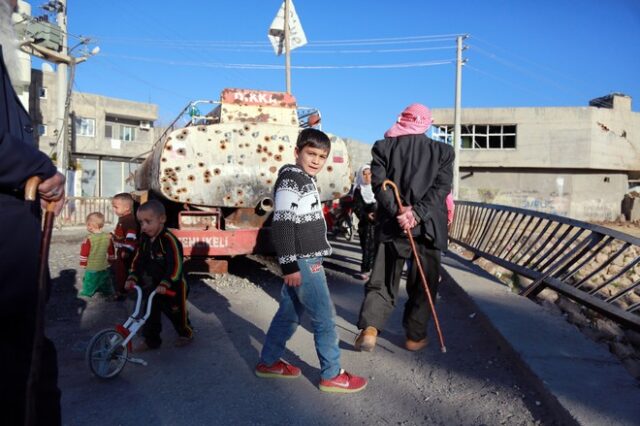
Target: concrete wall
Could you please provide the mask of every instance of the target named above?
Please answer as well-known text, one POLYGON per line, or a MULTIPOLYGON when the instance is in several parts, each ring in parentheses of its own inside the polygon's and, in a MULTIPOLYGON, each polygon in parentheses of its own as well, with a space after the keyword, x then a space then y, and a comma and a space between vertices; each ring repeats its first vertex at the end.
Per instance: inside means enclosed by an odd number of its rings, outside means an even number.
POLYGON ((35 125, 42 124, 46 126, 47 130, 46 134, 40 136, 36 136, 40 150, 48 154, 54 149, 57 139, 56 103, 57 95, 57 84, 56 75, 52 70, 50 65, 46 63, 42 66, 50 71, 44 71, 33 69, 31 71, 30 99, 29 110, 31 117, 35 125), (46 88, 46 97, 40 97, 40 88, 46 88))
POLYGON ((599 173, 577 172, 557 173, 553 170, 528 171, 489 169, 475 170, 471 172, 467 169, 461 170, 460 199, 465 200, 506 205, 550 213, 587 221, 616 220, 621 212, 621 202, 628 187, 628 179, 626 173, 599 173))
MULTIPOLYGON (((503 167, 568 168, 611 170, 635 172, 640 170, 640 113, 631 111, 631 98, 616 96, 613 109, 592 107, 490 108, 466 108, 462 110, 462 124, 517 124, 517 134, 516 149, 487 149, 479 150, 465 149, 460 152, 460 167, 494 167, 497 163, 503 167)), ((453 123, 453 109, 433 109, 434 123, 444 125, 453 123)))
POLYGON ((354 173, 357 172, 358 168, 364 164, 371 162, 371 152, 372 144, 368 144, 352 139, 344 138, 347 145, 347 149, 349 152, 354 173))

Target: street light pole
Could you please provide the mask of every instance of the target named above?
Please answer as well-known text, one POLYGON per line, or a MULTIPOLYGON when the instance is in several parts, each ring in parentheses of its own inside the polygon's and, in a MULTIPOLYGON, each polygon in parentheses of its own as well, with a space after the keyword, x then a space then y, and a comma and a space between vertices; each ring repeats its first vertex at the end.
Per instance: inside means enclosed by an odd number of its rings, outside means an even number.
POLYGON ((463 62, 462 57, 463 46, 461 42, 469 36, 465 35, 457 37, 457 49, 456 72, 455 97, 454 122, 454 150, 455 154, 453 176, 453 196, 455 200, 458 200, 459 194, 459 185, 460 183, 459 172, 461 137, 461 91, 462 69, 463 62))
POLYGON ((285 58, 286 80, 286 93, 291 95, 291 80, 290 45, 290 29, 289 25, 290 13, 290 0, 285 0, 284 15, 284 27, 285 49, 285 58))
MULTIPOLYGON (((58 135, 57 156, 56 161, 58 170, 66 177, 67 164, 66 139, 67 128, 66 115, 67 93, 68 89, 67 64, 62 62, 57 63, 57 101, 56 106, 57 128, 60 133, 58 135)), ((66 5, 66 0, 58 0, 59 6, 56 19, 61 32, 62 48, 61 54, 66 56, 68 53, 68 47, 66 5)))

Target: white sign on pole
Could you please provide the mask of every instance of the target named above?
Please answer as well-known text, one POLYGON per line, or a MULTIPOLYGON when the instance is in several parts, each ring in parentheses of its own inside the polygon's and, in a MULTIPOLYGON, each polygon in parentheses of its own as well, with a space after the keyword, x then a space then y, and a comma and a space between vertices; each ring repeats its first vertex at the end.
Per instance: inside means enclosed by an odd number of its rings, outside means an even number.
MULTIPOLYGON (((269 29, 268 36, 276 54, 281 55, 284 51, 285 47, 284 30, 284 2, 283 2, 269 29)), ((289 13, 290 46, 290 50, 300 47, 307 44, 307 39, 292 2, 290 2, 289 13)))

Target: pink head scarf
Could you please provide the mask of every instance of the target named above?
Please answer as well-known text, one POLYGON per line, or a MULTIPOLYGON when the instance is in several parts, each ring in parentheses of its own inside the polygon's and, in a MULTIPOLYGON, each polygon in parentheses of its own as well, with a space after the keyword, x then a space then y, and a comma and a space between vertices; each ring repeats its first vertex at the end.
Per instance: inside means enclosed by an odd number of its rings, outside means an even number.
POLYGON ((415 103, 410 105, 401 113, 396 122, 384 135, 386 137, 396 137, 404 135, 417 134, 421 134, 425 133, 432 123, 432 116, 430 110, 425 106, 419 103, 415 103))

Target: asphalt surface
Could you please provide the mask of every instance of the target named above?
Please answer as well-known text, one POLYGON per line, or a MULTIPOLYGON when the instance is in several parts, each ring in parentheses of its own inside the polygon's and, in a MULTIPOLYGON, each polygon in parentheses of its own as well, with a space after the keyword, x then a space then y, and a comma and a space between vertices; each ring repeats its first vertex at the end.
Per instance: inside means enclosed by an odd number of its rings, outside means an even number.
POLYGON ((133 301, 112 302, 98 296, 88 299, 76 296, 82 282, 82 270, 77 266, 82 230, 65 230, 54 233, 50 262, 54 286, 48 309, 47 333, 58 349, 62 395, 63 423, 67 425, 328 425, 384 424, 407 425, 506 425, 562 424, 511 354, 478 317, 473 306, 447 282, 442 282, 437 308, 448 351, 441 354, 433 328, 429 348, 417 353, 405 351, 401 317, 404 294, 373 353, 354 352, 352 344, 357 332, 355 325, 363 293, 363 283, 352 276, 359 268, 359 246, 342 240, 332 242, 335 254, 324 263, 336 311, 343 368, 369 378, 369 385, 363 392, 349 395, 326 394, 318 390, 319 370, 310 324, 304 321, 288 344, 285 359, 303 369, 301 378, 293 380, 259 379, 253 373, 270 321, 276 310, 281 281, 272 259, 257 257, 233 259, 228 275, 211 278, 190 277, 189 313, 196 331, 193 345, 176 349, 172 344, 176 336, 168 320, 164 320, 163 345, 161 349, 137 355, 149 362, 146 367, 128 363, 118 377, 105 381, 92 376, 83 357, 88 343, 94 333, 126 320, 133 301))

